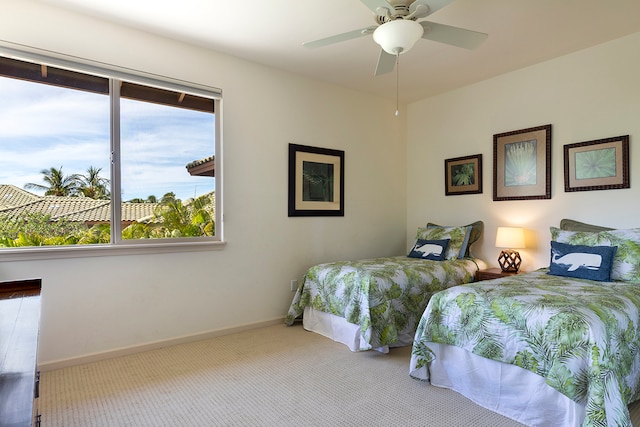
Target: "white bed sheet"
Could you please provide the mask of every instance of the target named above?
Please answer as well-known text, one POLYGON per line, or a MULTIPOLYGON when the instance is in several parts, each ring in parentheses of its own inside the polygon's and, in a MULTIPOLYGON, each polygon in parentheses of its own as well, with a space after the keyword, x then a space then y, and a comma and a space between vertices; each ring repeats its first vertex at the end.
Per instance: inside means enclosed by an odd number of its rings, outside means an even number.
POLYGON ((544 378, 514 365, 507 364, 480 357, 463 349, 445 344, 429 343, 429 348, 434 351, 436 357, 429 365, 429 370, 425 367, 421 368, 425 377, 435 386, 451 389, 463 395, 477 404, 528 426, 581 426, 585 416, 585 407, 575 402, 546 384, 544 378))
MULTIPOLYGON (((358 325, 347 322, 344 318, 328 313, 316 310, 308 306, 304 308, 303 321, 303 326, 306 330, 317 333, 345 345, 353 352, 361 351, 368 348, 368 345, 362 337, 361 331, 358 325)), ((405 334, 400 336, 398 342, 391 347, 399 347, 413 345, 414 335, 405 334)), ((384 353, 388 353, 390 347, 388 345, 372 349, 384 353)))

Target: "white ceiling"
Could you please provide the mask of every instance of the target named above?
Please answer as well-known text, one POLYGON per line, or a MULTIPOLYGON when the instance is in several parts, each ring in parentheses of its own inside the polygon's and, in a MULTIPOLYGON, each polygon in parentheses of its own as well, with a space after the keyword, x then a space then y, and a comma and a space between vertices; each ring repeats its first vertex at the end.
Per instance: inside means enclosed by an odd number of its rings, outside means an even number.
MULTIPOLYGON (((392 98, 396 96, 396 72, 376 77, 373 74, 380 51, 370 35, 338 44, 312 50, 302 47, 302 43, 373 25, 373 13, 358 0, 182 0, 178 1, 138 0, 39 0, 45 3, 208 48, 285 70, 323 80, 357 90, 392 98)), ((411 102, 640 31, 640 0, 456 0, 426 18, 435 22, 469 29, 489 34, 487 41, 476 50, 471 51, 426 40, 419 40, 412 49, 400 57, 400 97, 402 101, 411 102)))

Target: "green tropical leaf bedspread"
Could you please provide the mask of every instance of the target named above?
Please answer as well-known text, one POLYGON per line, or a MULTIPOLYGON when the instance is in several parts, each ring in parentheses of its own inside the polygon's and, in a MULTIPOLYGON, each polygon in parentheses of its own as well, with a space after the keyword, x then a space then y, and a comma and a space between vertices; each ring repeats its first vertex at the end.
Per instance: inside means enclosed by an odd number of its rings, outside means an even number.
POLYGON ((462 259, 443 261, 434 261, 399 256, 393 257, 319 264, 309 269, 300 284, 294 297, 285 320, 286 324, 291 325, 296 317, 301 316, 306 306, 344 318, 349 322, 360 326, 362 336, 367 344, 362 350, 394 344, 403 333, 413 336, 418 322, 431 296, 436 292, 452 286, 471 282, 478 268, 474 259, 462 259))
POLYGON ((436 342, 460 347, 480 356, 521 367, 544 377, 548 385, 586 407, 585 426, 631 426, 627 405, 640 397, 640 285, 623 282, 599 282, 548 275, 544 269, 534 272, 491 281, 475 283, 446 290, 433 296, 417 328, 410 366, 411 377, 426 380, 428 363, 434 358, 428 343, 436 342))

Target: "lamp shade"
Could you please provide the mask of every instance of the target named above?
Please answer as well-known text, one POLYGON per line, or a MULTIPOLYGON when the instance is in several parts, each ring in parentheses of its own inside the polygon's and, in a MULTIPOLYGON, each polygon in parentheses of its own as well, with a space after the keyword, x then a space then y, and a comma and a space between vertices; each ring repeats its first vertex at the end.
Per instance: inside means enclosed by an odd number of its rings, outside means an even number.
POLYGON ((395 55, 406 52, 411 49, 417 40, 421 38, 424 32, 424 28, 417 21, 397 19, 385 23, 381 25, 374 31, 373 36, 374 41, 381 46, 383 50, 390 54, 395 55))
POLYGON ((501 248, 508 248, 512 249, 525 247, 524 236, 524 232, 523 228, 515 227, 498 227, 497 232, 495 246, 501 248))

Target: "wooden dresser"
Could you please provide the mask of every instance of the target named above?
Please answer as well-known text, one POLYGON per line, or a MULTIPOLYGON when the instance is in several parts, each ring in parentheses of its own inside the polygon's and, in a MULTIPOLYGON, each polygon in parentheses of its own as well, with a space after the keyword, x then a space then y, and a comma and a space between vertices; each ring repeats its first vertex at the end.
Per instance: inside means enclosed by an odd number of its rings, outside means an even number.
POLYGON ((37 399, 39 391, 39 374, 37 370, 37 352, 40 317, 40 301, 41 279, 29 279, 27 280, 0 282, 0 426, 24 427, 39 426, 40 422, 37 406, 37 399))

